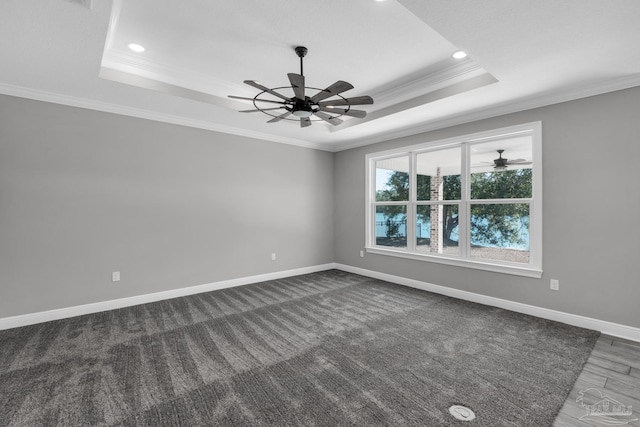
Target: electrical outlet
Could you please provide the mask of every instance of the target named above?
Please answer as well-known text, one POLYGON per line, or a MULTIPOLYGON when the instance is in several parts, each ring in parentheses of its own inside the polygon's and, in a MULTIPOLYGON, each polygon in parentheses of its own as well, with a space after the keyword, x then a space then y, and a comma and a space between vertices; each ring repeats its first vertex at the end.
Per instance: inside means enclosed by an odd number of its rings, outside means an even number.
POLYGON ((550 282, 550 289, 554 291, 559 291, 559 280, 555 279, 551 279, 550 282))
POLYGON ((364 251, 362 250, 360 250, 359 255, 360 253, 360 257, 364 257, 364 251))
POLYGON ((120 281, 121 278, 120 273, 119 271, 114 271, 116 272, 112 272, 112 282, 116 282, 120 281))
POLYGON ((277 253, 272 253, 271 256, 271 260, 274 261, 275 261, 277 257, 276 254, 277 253))

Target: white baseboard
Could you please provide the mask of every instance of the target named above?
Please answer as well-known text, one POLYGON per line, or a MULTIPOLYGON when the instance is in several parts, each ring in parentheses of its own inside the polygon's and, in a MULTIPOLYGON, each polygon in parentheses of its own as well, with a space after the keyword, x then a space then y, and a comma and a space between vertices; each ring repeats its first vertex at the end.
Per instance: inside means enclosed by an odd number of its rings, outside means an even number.
POLYGON ((325 264, 246 277, 182 288, 142 295, 82 305, 10 317, 0 319, 0 330, 8 329, 88 314, 122 308, 152 302, 217 290, 238 286, 317 272, 336 268, 336 263, 325 264))
POLYGON ((112 300, 4 318, 0 318, 0 330, 7 329, 121 308, 136 305, 249 284, 278 279, 332 269, 336 269, 452 297, 496 307, 589 329, 596 330, 609 335, 640 342, 640 329, 610 322, 539 307, 474 293, 393 275, 336 263, 325 264, 252 276, 143 295, 112 300))
POLYGON ((344 271, 415 288, 464 300, 501 308, 516 312, 530 315, 559 322, 592 330, 596 330, 609 335, 640 342, 640 328, 631 327, 606 321, 544 308, 474 293, 406 278, 341 264, 335 264, 335 268, 344 271))

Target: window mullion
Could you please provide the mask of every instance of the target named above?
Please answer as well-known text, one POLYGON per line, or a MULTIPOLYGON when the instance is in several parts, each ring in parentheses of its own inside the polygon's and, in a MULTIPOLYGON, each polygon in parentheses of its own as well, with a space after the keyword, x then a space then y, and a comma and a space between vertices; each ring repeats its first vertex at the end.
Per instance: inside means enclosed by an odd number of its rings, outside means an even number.
POLYGON ((533 202, 533 198, 504 198, 502 199, 475 199, 469 200, 469 204, 473 205, 474 204, 510 204, 527 203, 531 204, 533 202))
POLYGON ((368 247, 374 246, 375 242, 376 218, 375 212, 376 210, 375 203, 376 199, 375 192, 376 194, 375 187, 376 183, 375 176, 375 160, 367 158, 366 159, 366 169, 367 173, 366 178, 366 184, 367 188, 366 197, 366 204, 365 217, 366 221, 365 228, 365 246, 368 247))
POLYGON ((407 220, 406 224, 407 230, 406 229, 407 239, 407 250, 414 252, 416 249, 416 211, 417 189, 417 178, 416 155, 415 153, 410 153, 409 178, 409 202, 407 208, 407 220))
POLYGON ((470 218, 470 207, 469 203, 470 197, 470 146, 467 144, 463 144, 461 163, 461 197, 459 209, 459 219, 458 223, 459 235, 459 239, 458 243, 460 256, 463 259, 468 259, 470 251, 470 228, 469 224, 470 218))

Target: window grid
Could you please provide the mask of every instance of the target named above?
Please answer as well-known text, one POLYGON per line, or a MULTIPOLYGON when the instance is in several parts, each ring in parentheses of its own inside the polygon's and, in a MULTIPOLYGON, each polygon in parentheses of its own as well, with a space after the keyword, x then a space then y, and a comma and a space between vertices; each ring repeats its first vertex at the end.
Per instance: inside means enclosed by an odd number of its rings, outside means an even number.
MULTIPOLYGON (((471 148, 476 144, 488 141, 498 141, 507 140, 511 135, 492 135, 480 141, 462 140, 452 143, 428 147, 423 146, 408 147, 406 151, 399 151, 378 157, 374 154, 368 155, 367 167, 373 169, 368 176, 375 181, 376 160, 409 156, 409 189, 407 201, 376 201, 376 188, 368 180, 369 194, 367 222, 368 231, 366 248, 369 252, 384 253, 401 256, 405 254, 414 259, 435 260, 439 258, 444 262, 448 260, 472 263, 465 266, 510 273, 510 268, 515 268, 515 274, 519 274, 538 277, 542 274, 541 265, 541 207, 539 207, 541 195, 541 170, 539 163, 541 159, 540 123, 521 126, 527 128, 517 134, 532 137, 532 190, 531 197, 488 199, 471 199, 471 148), (470 220, 472 205, 527 205, 529 209, 528 222, 528 244, 529 258, 527 263, 515 263, 507 260, 493 259, 480 259, 472 257, 470 220), (420 154, 445 150, 453 147, 460 147, 460 199, 452 200, 418 200, 418 158, 420 154), (457 255, 418 250, 418 210, 420 206, 439 206, 457 206, 457 236, 458 240, 457 255), (405 225, 406 247, 389 247, 378 244, 376 232, 376 214, 378 206, 403 206, 406 212, 405 225), (485 269, 477 264, 486 264, 493 267, 485 269)), ((444 227, 444 223, 440 223, 435 227, 444 227)), ((433 219, 429 217, 430 224, 433 219)))

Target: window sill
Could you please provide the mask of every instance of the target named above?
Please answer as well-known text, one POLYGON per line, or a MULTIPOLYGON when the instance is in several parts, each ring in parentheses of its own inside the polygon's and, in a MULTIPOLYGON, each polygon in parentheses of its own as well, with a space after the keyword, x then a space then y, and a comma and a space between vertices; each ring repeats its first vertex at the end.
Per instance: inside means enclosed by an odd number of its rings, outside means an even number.
POLYGON ((520 276, 535 278, 541 278, 543 271, 534 267, 526 266, 501 264, 484 261, 465 260, 442 256, 412 253, 400 250, 384 249, 377 247, 366 247, 367 253, 389 256, 393 256, 401 258, 423 261, 475 269, 520 276))

